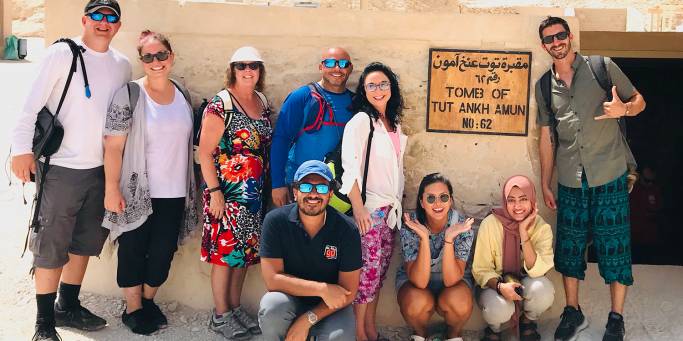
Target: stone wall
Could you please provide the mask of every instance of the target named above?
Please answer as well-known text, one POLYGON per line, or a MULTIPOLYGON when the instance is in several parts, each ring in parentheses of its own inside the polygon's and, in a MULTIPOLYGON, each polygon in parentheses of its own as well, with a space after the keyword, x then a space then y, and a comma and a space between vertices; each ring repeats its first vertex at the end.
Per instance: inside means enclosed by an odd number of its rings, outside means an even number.
MULTIPOLYGON (((355 87, 359 73, 367 63, 377 60, 387 63, 399 74, 406 103, 404 127, 410 138, 405 159, 406 187, 404 205, 413 208, 418 183, 424 174, 436 171, 444 172, 453 180, 458 208, 473 216, 482 217, 498 202, 503 181, 513 174, 525 174, 538 182, 539 174, 537 143, 538 132, 534 123, 536 111, 532 92, 528 137, 430 133, 425 128, 428 51, 429 47, 524 51, 532 51, 532 84, 549 67, 550 59, 538 43, 537 26, 543 16, 428 13, 366 12, 332 9, 297 9, 282 7, 237 6, 205 3, 187 3, 180 5, 174 1, 154 0, 120 0, 125 10, 123 26, 112 45, 128 55, 133 64, 135 77, 140 77, 141 69, 136 57, 135 42, 140 31, 147 28, 167 33, 177 54, 173 74, 184 79, 195 98, 208 97, 220 89, 228 58, 237 47, 249 44, 257 47, 263 54, 268 72, 266 94, 277 109, 290 91, 302 84, 319 79, 317 65, 322 48, 339 45, 349 50, 356 67, 349 86, 355 87), (152 11, 160 15, 149 16, 152 11)), ((179 249, 173 264, 169 280, 160 291, 160 299, 172 299, 201 309, 212 306, 208 266, 199 261, 199 237, 195 236, 179 249)), ((79 35, 81 4, 70 0, 50 0, 46 9, 47 42, 61 36, 79 35)), ((86 290, 112 295, 120 295, 115 280, 116 259, 113 248, 108 246, 100 259, 93 259, 84 284, 86 290)), ((397 251, 382 293, 380 323, 403 324, 395 302, 394 275, 400 258, 397 251)), ((243 304, 254 310, 264 290, 257 265, 248 272, 243 304)), ((472 330, 482 324, 478 311, 467 326, 472 330)), ((569 18, 576 34, 578 47, 579 30, 575 18, 569 18)), ((542 214, 552 222, 555 218, 543 208, 542 214)), ((561 308, 556 307, 549 314, 557 317, 561 308)), ((552 273, 555 283, 560 286, 557 276, 552 273)))

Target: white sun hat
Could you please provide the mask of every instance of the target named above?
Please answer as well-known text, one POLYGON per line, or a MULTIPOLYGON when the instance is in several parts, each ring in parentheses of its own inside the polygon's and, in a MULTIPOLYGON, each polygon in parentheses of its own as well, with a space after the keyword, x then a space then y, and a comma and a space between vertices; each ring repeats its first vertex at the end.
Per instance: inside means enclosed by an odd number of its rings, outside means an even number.
POLYGON ((249 61, 258 62, 263 62, 261 55, 257 49, 253 47, 249 46, 243 46, 236 50, 230 59, 230 63, 239 62, 249 61))

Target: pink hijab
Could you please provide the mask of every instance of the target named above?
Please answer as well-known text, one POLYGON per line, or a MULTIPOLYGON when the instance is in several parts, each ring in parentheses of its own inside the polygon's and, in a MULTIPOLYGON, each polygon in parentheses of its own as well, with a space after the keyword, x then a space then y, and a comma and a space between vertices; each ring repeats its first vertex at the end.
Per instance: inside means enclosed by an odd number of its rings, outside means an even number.
POLYGON ((502 252, 503 250, 503 273, 513 273, 519 275, 522 266, 521 261, 521 257, 519 227, 519 223, 512 218, 507 209, 507 197, 514 186, 517 187, 530 199, 532 210, 536 203, 536 196, 534 184, 526 176, 519 175, 511 177, 507 180, 503 188, 502 204, 502 208, 493 209, 493 213, 503 226, 504 234, 502 252))
MULTIPOLYGON (((507 209, 507 197, 514 187, 518 187, 530 200, 532 209, 536 206, 536 198, 535 187, 529 178, 521 175, 517 175, 508 179, 503 187, 502 208, 494 209, 492 213, 500 221, 503 226, 504 235, 503 242, 503 273, 513 273, 520 277, 521 267, 522 267, 519 228, 519 223, 512 218, 507 209)), ((519 335, 519 318, 521 309, 519 301, 515 303, 515 312, 511 318, 513 327, 517 329, 517 335, 519 335)))

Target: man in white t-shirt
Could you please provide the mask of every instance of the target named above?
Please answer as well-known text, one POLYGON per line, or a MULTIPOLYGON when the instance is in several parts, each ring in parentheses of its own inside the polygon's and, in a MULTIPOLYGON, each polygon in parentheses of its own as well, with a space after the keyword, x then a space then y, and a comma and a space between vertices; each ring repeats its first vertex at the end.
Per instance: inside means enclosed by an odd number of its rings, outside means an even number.
MULTIPOLYGON (((97 330, 106 326, 106 321, 81 306, 78 296, 89 258, 100 253, 109 231, 101 227, 104 212, 103 129, 108 106, 116 90, 126 84, 131 78, 131 65, 125 56, 109 46, 120 27, 121 10, 117 0, 89 0, 86 5, 82 19, 83 35, 73 40, 85 49, 82 53, 90 91, 85 86, 84 73, 79 62, 58 117, 64 128, 64 136, 58 151, 51 156, 49 168, 45 173, 38 223, 30 232, 30 249, 33 255, 37 309, 35 332, 32 340, 60 340, 55 326, 71 327, 87 331, 97 330), (59 287, 59 300, 55 301, 59 287)), ((13 132, 12 149, 12 172, 24 183, 30 181, 30 175, 38 172, 36 179, 40 182, 43 163, 35 161, 32 151, 32 144, 37 114, 44 106, 55 114, 67 79, 73 56, 70 47, 63 42, 49 47, 13 132)))

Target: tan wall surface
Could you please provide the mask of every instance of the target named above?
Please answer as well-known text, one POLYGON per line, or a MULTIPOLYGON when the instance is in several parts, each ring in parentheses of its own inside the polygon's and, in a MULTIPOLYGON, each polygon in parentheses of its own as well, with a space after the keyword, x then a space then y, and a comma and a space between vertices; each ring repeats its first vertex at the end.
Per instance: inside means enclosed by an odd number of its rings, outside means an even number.
MULTIPOLYGON (((291 89, 319 78, 317 64, 323 47, 339 45, 349 50, 356 68, 349 84, 355 88, 359 73, 368 62, 380 60, 391 66, 400 76, 406 103, 404 127, 409 137, 409 145, 405 156, 406 194, 405 207, 413 208, 418 183, 424 174, 436 171, 444 172, 453 179, 458 207, 468 214, 483 217, 493 203, 498 203, 502 182, 513 174, 525 174, 537 180, 539 175, 537 144, 538 133, 535 124, 536 108, 532 90, 528 137, 426 133, 425 124, 428 48, 433 47, 471 49, 532 51, 532 85, 548 67, 551 61, 538 42, 537 27, 542 17, 534 16, 430 14, 346 11, 323 9, 264 8, 260 7, 189 3, 182 6, 170 1, 154 0, 122 0, 123 27, 113 44, 133 60, 135 76, 139 76, 141 69, 135 57, 135 43, 139 32, 146 28, 168 33, 177 55, 174 75, 183 76, 194 97, 209 97, 220 89, 227 60, 237 47, 248 44, 257 47, 263 54, 268 72, 266 93, 277 109, 291 89)), ((199 240, 197 235, 176 253, 169 280, 160 291, 160 299, 172 299, 197 308, 208 308, 212 305, 209 282, 209 266, 199 262, 199 240)), ((79 35, 81 4, 70 0, 52 0, 47 4, 47 42, 54 41, 59 35, 79 35)), ((120 295, 115 281, 116 257, 108 246, 99 260, 93 260, 86 277, 85 290, 112 295, 120 295)), ((395 252, 388 278, 384 285, 380 323, 403 324, 395 302, 394 283, 395 268, 399 262, 399 252, 395 252)), ((255 309, 264 289, 257 266, 248 273, 243 297, 246 308, 255 309)), ((477 311, 467 327, 472 330, 482 324, 477 311)), ((578 46, 577 20, 569 18, 574 29, 578 46)), ((558 316, 562 307, 555 306, 550 315, 558 316)), ((555 218, 546 211, 541 213, 553 222, 555 218)), ((554 280, 560 292, 557 274, 553 273, 554 280)))

